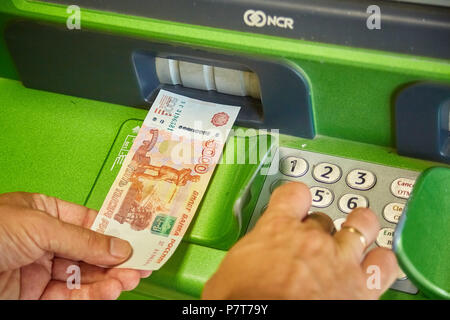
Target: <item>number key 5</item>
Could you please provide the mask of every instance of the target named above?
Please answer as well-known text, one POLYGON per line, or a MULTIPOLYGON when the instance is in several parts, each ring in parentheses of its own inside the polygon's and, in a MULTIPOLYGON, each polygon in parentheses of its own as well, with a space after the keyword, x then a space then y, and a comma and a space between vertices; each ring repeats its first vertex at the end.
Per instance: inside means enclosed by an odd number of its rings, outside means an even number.
POLYGON ((334 200, 334 196, 332 191, 326 188, 320 187, 311 187, 310 190, 312 198, 312 206, 320 208, 324 208, 329 206, 333 201, 334 200))

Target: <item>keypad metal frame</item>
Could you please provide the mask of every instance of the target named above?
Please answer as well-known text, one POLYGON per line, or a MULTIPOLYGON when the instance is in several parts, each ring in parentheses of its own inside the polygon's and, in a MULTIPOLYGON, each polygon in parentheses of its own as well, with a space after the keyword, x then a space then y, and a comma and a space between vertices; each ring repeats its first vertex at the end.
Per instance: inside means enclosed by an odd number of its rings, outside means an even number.
MULTIPOLYGON (((405 204, 407 200, 393 195, 391 191, 391 183, 398 178, 406 178, 414 180, 419 176, 420 172, 382 165, 351 159, 286 147, 279 147, 278 154, 273 159, 269 172, 276 172, 275 174, 267 176, 250 220, 247 230, 249 232, 261 215, 266 207, 271 194, 270 187, 275 181, 280 180, 297 181, 305 183, 310 188, 316 186, 326 188, 333 192, 334 198, 331 204, 327 208, 311 207, 311 211, 320 211, 330 216, 333 221, 340 218, 346 218, 347 214, 340 210, 338 204, 341 197, 346 194, 351 193, 361 195, 367 198, 369 203, 369 208, 373 210, 377 216, 380 224, 380 230, 384 228, 396 229, 396 224, 388 221, 384 218, 383 211, 386 205, 393 202, 405 204), (347 174, 356 169, 361 169, 370 171, 375 175, 376 181, 375 185, 371 189, 363 191, 351 188, 347 183, 347 174), (288 156, 292 156, 304 159, 308 164, 308 170, 302 177, 294 177, 282 174, 279 169, 280 161, 288 156), (340 179, 334 183, 328 183, 317 181, 312 174, 316 164, 324 162, 330 163, 339 166, 342 172, 340 179)), ((412 294, 416 294, 418 290, 408 279, 396 281, 390 288, 412 294)), ((378 245, 374 243, 369 248, 373 248, 378 245)))

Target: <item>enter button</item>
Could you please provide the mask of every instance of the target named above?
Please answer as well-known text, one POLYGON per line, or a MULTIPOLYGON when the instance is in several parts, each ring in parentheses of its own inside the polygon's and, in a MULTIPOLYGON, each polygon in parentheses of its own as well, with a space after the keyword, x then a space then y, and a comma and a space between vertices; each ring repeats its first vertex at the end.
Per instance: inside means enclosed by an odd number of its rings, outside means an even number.
POLYGON ((393 195, 399 198, 406 199, 408 199, 412 191, 415 182, 416 181, 411 179, 405 178, 399 178, 395 180, 394 180, 391 185, 391 191, 393 195))
POLYGON ((402 213, 404 206, 404 204, 398 203, 390 203, 385 206, 385 207, 383 211, 383 215, 385 219, 389 222, 397 224, 402 213))

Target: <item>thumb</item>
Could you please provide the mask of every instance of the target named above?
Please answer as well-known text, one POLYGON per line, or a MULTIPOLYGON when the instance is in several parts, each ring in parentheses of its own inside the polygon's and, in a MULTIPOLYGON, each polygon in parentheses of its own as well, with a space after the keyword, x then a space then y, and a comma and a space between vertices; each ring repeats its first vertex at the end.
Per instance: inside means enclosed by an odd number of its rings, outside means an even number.
POLYGON ((43 212, 33 210, 32 214, 29 215, 29 219, 34 220, 27 224, 33 228, 29 233, 37 245, 43 250, 52 252, 61 257, 77 261, 81 260, 87 263, 96 265, 111 266, 119 264, 123 262, 129 258, 132 252, 132 246, 126 241, 118 238, 105 235, 73 224, 67 223, 51 216, 43 212))

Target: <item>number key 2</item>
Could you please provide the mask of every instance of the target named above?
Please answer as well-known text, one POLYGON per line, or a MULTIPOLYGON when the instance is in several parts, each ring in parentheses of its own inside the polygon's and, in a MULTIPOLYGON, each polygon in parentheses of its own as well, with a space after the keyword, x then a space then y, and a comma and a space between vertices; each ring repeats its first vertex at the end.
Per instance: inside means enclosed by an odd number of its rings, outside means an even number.
POLYGON ((324 162, 318 164, 314 167, 313 174, 314 179, 320 182, 327 183, 331 184, 337 182, 341 177, 342 173, 341 169, 337 166, 329 163, 324 162))

